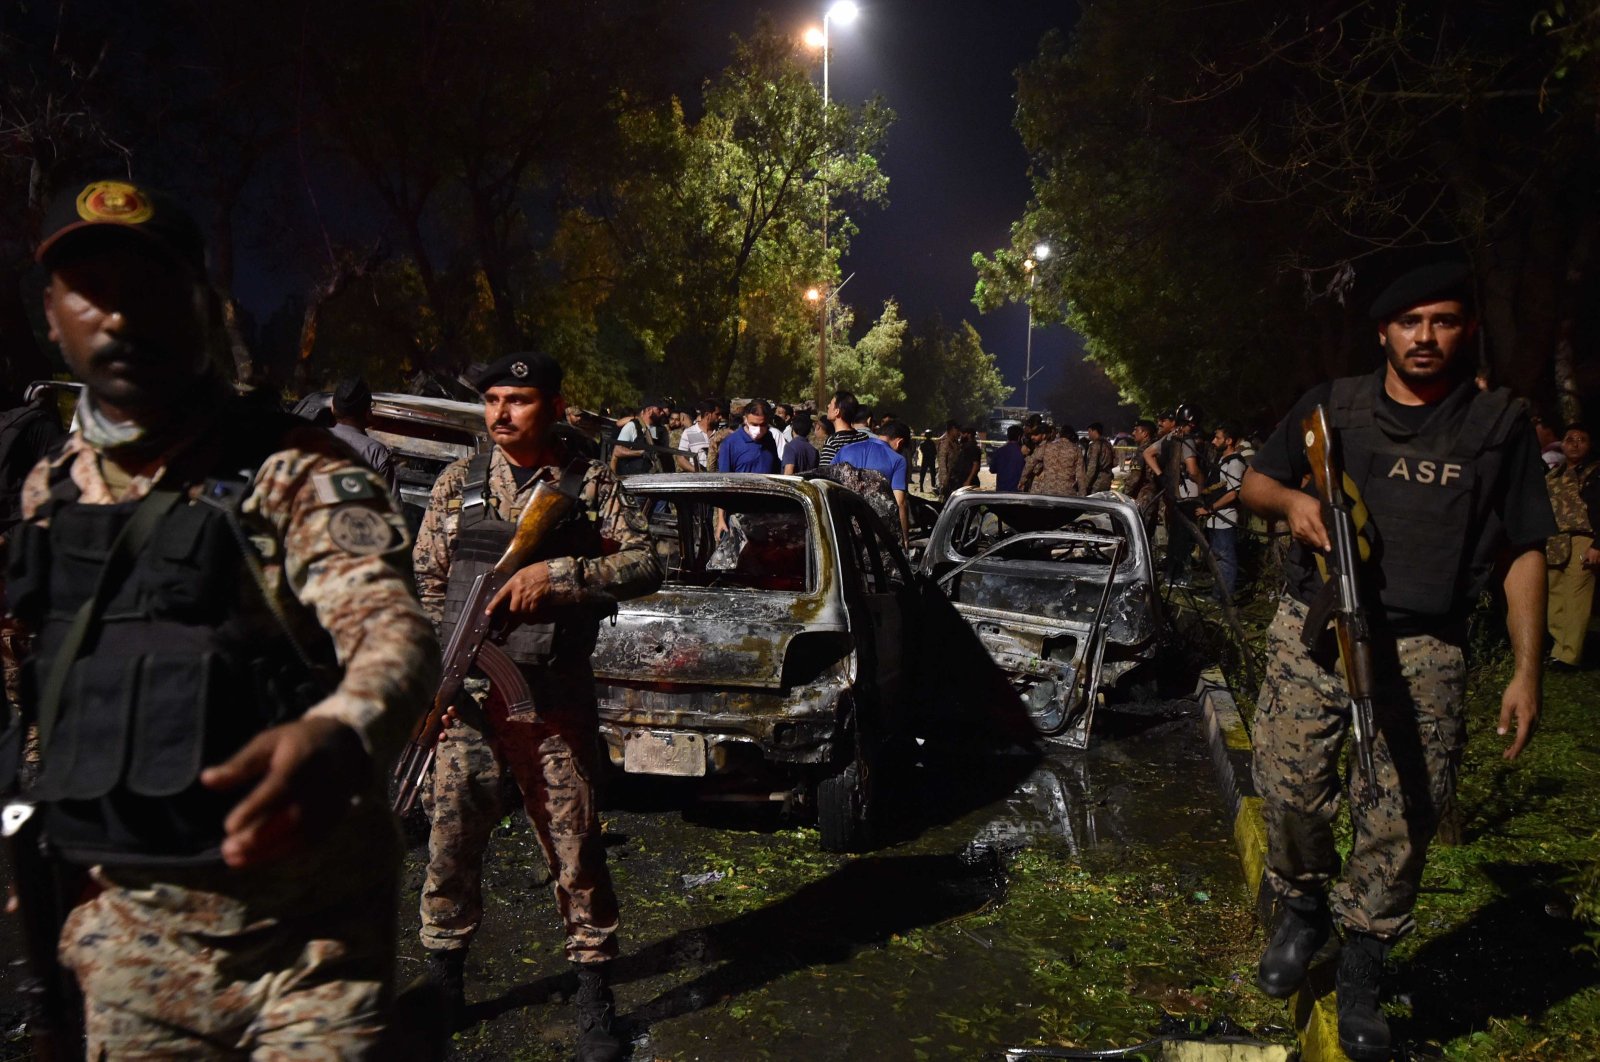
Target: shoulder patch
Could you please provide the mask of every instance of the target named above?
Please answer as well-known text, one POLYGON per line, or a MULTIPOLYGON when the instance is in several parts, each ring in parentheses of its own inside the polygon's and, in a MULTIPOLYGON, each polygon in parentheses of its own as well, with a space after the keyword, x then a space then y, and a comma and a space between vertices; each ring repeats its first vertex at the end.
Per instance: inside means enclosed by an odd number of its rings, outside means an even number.
POLYGON ((317 473, 312 476, 312 482, 319 500, 326 504, 379 498, 378 491, 368 476, 358 471, 349 471, 340 473, 317 473))
POLYGON ((348 553, 361 556, 382 554, 395 545, 395 530, 378 510, 358 503, 346 502, 338 506, 329 516, 328 534, 335 546, 348 553))

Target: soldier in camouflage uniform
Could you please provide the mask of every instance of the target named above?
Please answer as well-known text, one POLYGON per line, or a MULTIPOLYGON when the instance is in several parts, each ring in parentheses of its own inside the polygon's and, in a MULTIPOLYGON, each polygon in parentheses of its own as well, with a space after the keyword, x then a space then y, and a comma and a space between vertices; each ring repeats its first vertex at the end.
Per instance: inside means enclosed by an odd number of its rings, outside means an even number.
POLYGON ((1064 496, 1081 496, 1085 493, 1086 475, 1083 451, 1075 438, 1069 438, 1064 435, 1040 444, 1029 457, 1019 485, 1020 490, 1028 493, 1064 496))
POLYGON ((1393 941, 1414 928, 1412 912, 1429 842, 1450 799, 1465 738, 1463 644, 1468 613, 1495 573, 1502 573, 1516 667, 1503 698, 1499 733, 1517 730, 1505 757, 1516 758, 1531 736, 1539 713, 1545 596, 1544 540, 1554 529, 1534 435, 1521 409, 1505 390, 1478 390, 1465 343, 1475 330, 1465 267, 1445 265, 1414 271, 1396 280, 1371 309, 1387 362, 1376 374, 1323 384, 1302 398, 1257 456, 1243 483, 1242 501, 1260 515, 1286 520, 1296 541, 1287 563, 1288 591, 1269 632, 1267 671, 1253 728, 1255 784, 1262 798, 1268 838, 1266 880, 1279 902, 1279 917, 1257 973, 1262 990, 1280 998, 1296 992, 1337 918, 1345 933, 1337 978, 1340 1044, 1352 1059, 1388 1059, 1391 1032, 1378 1005, 1384 957, 1393 941), (1331 826, 1342 796, 1337 763, 1349 723, 1348 701, 1330 631, 1320 632, 1310 650, 1301 641, 1308 608, 1322 588, 1312 553, 1330 548, 1320 500, 1301 487, 1309 472, 1301 423, 1317 404, 1327 407, 1344 472, 1368 508, 1372 558, 1359 573, 1373 634, 1376 679, 1374 755, 1378 783, 1351 795, 1354 844, 1330 900, 1325 890, 1341 869, 1331 826))
POLYGON ((70 368, 85 384, 78 431, 28 475, 8 570, 8 603, 38 641, 26 668, 24 705, 44 734, 41 774, 31 788, 55 858, 88 881, 60 934, 59 956, 84 993, 88 1058, 170 1058, 343 1059, 376 1057, 390 1002, 400 843, 380 782, 437 681, 437 643, 408 586, 409 532, 383 484, 331 435, 296 418, 235 399, 210 359, 224 350, 197 225, 173 200, 122 181, 101 181, 66 199, 37 255, 50 272, 44 314, 70 368))
POLYGON ((581 477, 580 505, 539 553, 545 558, 520 571, 495 601, 522 623, 510 632, 506 651, 521 665, 533 695, 533 710, 510 718, 492 691, 481 714, 462 707, 440 741, 434 771, 429 866, 421 904, 423 945, 429 950, 431 973, 460 1014, 464 957, 482 916, 481 873, 486 840, 502 812, 499 795, 503 772, 514 777, 550 867, 567 938, 566 954, 579 970, 580 1057, 587 1062, 618 1057, 622 1048, 612 1029, 608 961, 617 954, 617 903, 608 872, 593 791, 598 749, 598 721, 590 659, 598 622, 618 601, 654 591, 662 578, 643 513, 622 503, 611 473, 600 461, 572 460, 548 430, 562 416, 561 369, 548 355, 517 354, 491 365, 476 382, 485 396, 486 421, 497 445, 492 453, 450 465, 436 483, 417 540, 414 565, 423 606, 447 642, 473 572, 462 561, 466 533, 489 522, 506 529, 513 525, 541 480, 581 477))
POLYGON ((1553 641, 1550 668, 1555 671, 1576 669, 1581 659, 1593 602, 1595 569, 1600 566, 1600 549, 1595 548, 1595 534, 1600 523, 1600 463, 1592 459, 1591 433, 1582 425, 1570 425, 1561 443, 1565 461, 1547 473, 1546 482, 1559 531, 1546 544, 1549 602, 1548 629, 1553 641))

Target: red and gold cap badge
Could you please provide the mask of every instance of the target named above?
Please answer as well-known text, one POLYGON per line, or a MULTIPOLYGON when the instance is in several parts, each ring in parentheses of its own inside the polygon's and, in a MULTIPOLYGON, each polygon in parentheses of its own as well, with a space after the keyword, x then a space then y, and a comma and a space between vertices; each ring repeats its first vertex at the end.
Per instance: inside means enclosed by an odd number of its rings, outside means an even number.
POLYGON ((85 222, 137 225, 147 221, 154 215, 154 208, 150 200, 134 184, 118 181, 97 181, 86 186, 76 198, 76 212, 85 222))

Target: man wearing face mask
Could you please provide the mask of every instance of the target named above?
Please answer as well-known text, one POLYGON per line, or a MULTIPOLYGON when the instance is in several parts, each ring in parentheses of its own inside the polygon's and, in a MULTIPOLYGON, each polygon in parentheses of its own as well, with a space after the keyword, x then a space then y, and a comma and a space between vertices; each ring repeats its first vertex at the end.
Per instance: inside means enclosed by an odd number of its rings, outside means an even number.
POLYGON ((722 445, 718 454, 718 471, 726 472, 775 474, 781 471, 776 445, 768 426, 770 407, 765 400, 755 399, 746 405, 742 412, 744 422, 741 430, 728 438, 722 445))
POLYGON ((410 590, 408 529, 382 480, 325 430, 235 397, 217 367, 226 348, 198 225, 176 200, 123 180, 95 181, 63 199, 36 257, 51 273, 43 304, 52 339, 84 386, 77 431, 38 464, 25 482, 8 571, 8 606, 37 637, 24 706, 42 734, 42 772, 29 790, 60 876, 80 884, 57 951, 84 993, 88 1058, 377 1058, 391 992, 400 841, 381 781, 438 679, 438 645, 410 590))

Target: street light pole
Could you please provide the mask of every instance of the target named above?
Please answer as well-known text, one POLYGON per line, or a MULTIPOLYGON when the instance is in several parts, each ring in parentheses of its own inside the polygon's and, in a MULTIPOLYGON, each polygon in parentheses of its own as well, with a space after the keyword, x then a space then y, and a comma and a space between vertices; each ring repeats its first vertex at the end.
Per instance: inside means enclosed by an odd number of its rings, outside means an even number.
MULTIPOLYGON (((807 42, 820 47, 822 54, 823 78, 823 119, 824 137, 822 161, 820 167, 822 189, 821 236, 824 269, 828 270, 829 191, 825 169, 830 147, 826 134, 830 96, 830 77, 831 23, 836 19, 843 25, 847 25, 857 17, 859 10, 853 0, 836 0, 824 14, 820 36, 813 30, 806 34, 807 42)), ((815 401, 818 412, 823 409, 826 398, 826 371, 828 315, 827 306, 828 298, 820 298, 819 303, 819 352, 815 401)))
POLYGON ((1029 276, 1028 318, 1025 348, 1024 401, 1025 416, 1027 411, 1031 411, 1031 380, 1034 374, 1031 368, 1031 344, 1034 324, 1033 293, 1037 277, 1035 270, 1041 262, 1049 256, 1051 247, 1041 242, 1034 247, 1034 257, 1024 260, 1024 269, 1029 276))

